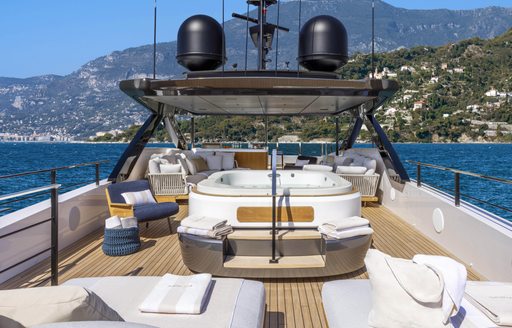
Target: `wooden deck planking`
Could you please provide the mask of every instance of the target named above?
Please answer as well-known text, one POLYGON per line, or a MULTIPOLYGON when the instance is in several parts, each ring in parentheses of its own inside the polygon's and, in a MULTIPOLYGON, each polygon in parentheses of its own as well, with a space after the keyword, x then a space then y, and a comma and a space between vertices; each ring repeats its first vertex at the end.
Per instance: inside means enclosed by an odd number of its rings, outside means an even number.
MULTIPOLYGON (((162 275, 167 272, 186 275, 191 273, 183 263, 176 234, 169 234, 169 227, 165 220, 149 224, 149 228, 141 227, 141 250, 134 254, 122 257, 109 257, 104 255, 101 249, 103 232, 99 230, 87 236, 60 252, 59 275, 60 282, 79 277, 111 276, 116 275, 162 275)), ((263 279, 266 290, 266 307, 265 327, 328 327, 321 301, 321 290, 324 282, 339 279, 356 279, 367 278, 366 270, 362 269, 356 272, 340 276, 324 278, 276 279, 263 279)), ((410 225, 401 220, 387 209, 381 206, 374 205, 363 208, 363 216, 369 219, 375 231, 374 238, 374 247, 394 256, 408 258, 420 253, 453 256, 441 247, 419 233, 410 225)), ((1 289, 47 285, 49 280, 49 265, 46 261, 0 285, 1 289)), ((187 215, 188 205, 183 204, 177 217, 178 221, 187 215)), ((481 279, 476 273, 468 268, 469 278, 473 280, 481 279)))

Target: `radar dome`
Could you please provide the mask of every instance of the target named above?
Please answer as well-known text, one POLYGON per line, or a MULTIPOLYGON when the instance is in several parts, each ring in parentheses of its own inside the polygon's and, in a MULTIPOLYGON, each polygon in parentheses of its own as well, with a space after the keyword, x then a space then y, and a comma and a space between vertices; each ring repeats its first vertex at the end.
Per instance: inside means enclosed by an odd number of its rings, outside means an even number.
POLYGON ((299 39, 299 47, 298 60, 301 66, 312 71, 325 71, 332 72, 337 70, 348 62, 348 39, 347 32, 343 24, 337 19, 331 16, 325 15, 320 15, 312 18, 304 24, 300 32, 299 39))
POLYGON ((179 28, 177 40, 177 60, 179 64, 191 71, 214 70, 225 62, 223 47, 224 47, 224 34, 222 26, 214 19, 205 15, 195 15, 185 20, 179 28))

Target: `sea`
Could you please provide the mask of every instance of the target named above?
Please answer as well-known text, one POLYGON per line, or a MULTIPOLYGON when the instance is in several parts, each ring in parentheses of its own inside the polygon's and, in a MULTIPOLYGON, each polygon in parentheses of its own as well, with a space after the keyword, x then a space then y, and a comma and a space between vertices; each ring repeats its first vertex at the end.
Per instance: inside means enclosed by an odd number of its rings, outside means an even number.
MULTIPOLYGON (((70 143, 0 142, 0 155, 3 159, 0 168, 0 196, 50 184, 50 172, 10 178, 1 178, 7 175, 97 161, 108 161, 100 165, 100 175, 102 179, 108 176, 127 145, 120 143, 70 143)), ((411 178, 416 180, 416 166, 406 161, 417 161, 477 173, 483 175, 512 180, 512 144, 399 144, 393 144, 411 178)), ((512 184, 500 183, 461 174, 460 182, 462 199, 479 206, 512 222, 512 184)), ((57 182, 62 185, 60 192, 65 192, 94 181, 95 177, 95 166, 87 166, 78 168, 57 171, 57 182)), ((298 154, 318 156, 334 151, 336 145, 328 143, 279 143, 279 150, 286 154, 298 154)), ((423 167, 421 175, 423 182, 452 194, 454 189, 454 173, 423 167)), ((49 197, 47 192, 34 197, 19 197, 16 202, 8 201, 0 201, 0 216, 49 197)), ((226 144, 222 146, 248 148, 248 144, 226 144)), ((149 144, 148 147, 173 147, 168 144, 149 144)), ((373 147, 369 144, 359 144, 355 147, 373 147)), ((268 145, 270 150, 278 146, 272 143, 268 145)))

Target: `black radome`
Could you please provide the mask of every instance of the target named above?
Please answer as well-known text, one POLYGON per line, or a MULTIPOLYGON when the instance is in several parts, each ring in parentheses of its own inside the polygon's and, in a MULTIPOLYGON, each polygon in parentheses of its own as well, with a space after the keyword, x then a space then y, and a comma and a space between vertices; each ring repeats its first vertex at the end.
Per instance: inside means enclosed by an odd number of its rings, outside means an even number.
POLYGON ((177 60, 179 64, 192 71, 215 70, 226 61, 224 47, 224 34, 222 26, 214 19, 205 15, 196 15, 190 17, 182 23, 178 31, 177 44, 177 60))

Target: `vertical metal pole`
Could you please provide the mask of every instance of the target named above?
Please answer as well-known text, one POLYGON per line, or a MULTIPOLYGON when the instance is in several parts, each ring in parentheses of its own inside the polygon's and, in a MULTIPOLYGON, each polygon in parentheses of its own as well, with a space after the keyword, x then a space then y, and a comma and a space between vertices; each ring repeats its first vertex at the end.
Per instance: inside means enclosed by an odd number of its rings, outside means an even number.
POLYGON ((456 172, 455 173, 455 206, 460 206, 460 173, 456 172))
POLYGON ((268 140, 269 142, 268 133, 268 116, 265 116, 265 144, 268 149, 268 140))
POLYGON ((153 79, 156 79, 156 40, 157 16, 157 5, 156 0, 154 0, 154 29, 153 56, 153 79))
POLYGON ((265 68, 264 49, 264 40, 263 31, 264 21, 265 0, 260 0, 259 4, 258 13, 259 32, 258 53, 258 70, 264 70, 265 68))
POLYGON ((194 148, 195 142, 195 120, 193 115, 191 118, 191 148, 194 148))
POLYGON ((336 156, 339 156, 339 123, 339 116, 336 116, 336 121, 335 119, 336 127, 336 133, 335 137, 336 147, 336 156))
POLYGON ((97 163, 95 165, 95 178, 96 186, 99 186, 100 180, 100 165, 101 164, 97 163))
MULTIPOLYGON (((54 286, 58 285, 58 190, 56 186, 51 191, 51 285, 54 286)), ((56 170, 51 170, 51 184, 54 185, 56 184, 56 170)))
POLYGON ((277 150, 273 148, 272 153, 272 257, 269 263, 278 263, 278 260, 276 258, 276 206, 277 182, 277 170, 276 166, 277 158, 277 150))
POLYGON ((372 45, 371 64, 372 70, 371 74, 372 78, 374 78, 375 66, 374 62, 375 46, 375 36, 374 21, 375 15, 374 17, 375 7, 375 2, 372 0, 372 45))
POLYGON ((417 163, 417 187, 421 187, 421 164, 419 163, 417 163))

